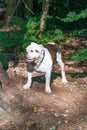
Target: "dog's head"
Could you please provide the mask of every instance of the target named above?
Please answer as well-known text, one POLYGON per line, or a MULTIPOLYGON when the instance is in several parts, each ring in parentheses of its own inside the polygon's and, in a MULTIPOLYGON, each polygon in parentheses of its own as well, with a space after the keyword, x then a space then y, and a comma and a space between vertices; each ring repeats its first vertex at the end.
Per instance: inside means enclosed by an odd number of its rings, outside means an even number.
POLYGON ((43 46, 41 45, 37 45, 39 44, 33 42, 26 48, 25 57, 27 62, 32 62, 37 61, 37 60, 40 56, 43 50, 43 46))

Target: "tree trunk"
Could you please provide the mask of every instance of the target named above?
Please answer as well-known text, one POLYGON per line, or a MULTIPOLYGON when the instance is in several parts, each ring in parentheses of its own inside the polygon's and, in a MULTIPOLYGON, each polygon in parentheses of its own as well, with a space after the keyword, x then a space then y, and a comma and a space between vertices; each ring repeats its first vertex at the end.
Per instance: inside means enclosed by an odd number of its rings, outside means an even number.
POLYGON ((14 15, 14 11, 16 3, 16 0, 8 0, 7 7, 4 19, 4 25, 5 27, 9 26, 10 21, 13 15, 14 15))
POLYGON ((34 14, 33 11, 33 0, 24 0, 26 1, 23 0, 25 7, 25 17, 27 17, 33 14, 34 14))
POLYGON ((42 15, 40 21, 40 32, 38 36, 38 38, 40 38, 41 40, 42 36, 42 35, 45 29, 46 19, 47 13, 48 15, 49 5, 49 0, 43 0, 42 7, 42 15))

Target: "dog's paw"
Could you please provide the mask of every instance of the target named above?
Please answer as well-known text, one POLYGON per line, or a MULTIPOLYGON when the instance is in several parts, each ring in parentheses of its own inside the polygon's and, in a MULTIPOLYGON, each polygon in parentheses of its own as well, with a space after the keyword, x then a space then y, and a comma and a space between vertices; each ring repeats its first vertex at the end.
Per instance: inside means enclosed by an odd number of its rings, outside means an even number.
POLYGON ((30 85, 29 84, 25 84, 23 87, 23 89, 30 89, 30 85))
POLYGON ((66 79, 62 79, 62 83, 65 84, 69 83, 68 82, 66 79))
POLYGON ((48 89, 45 89, 46 94, 47 93, 51 93, 51 89, 50 88, 46 88, 48 89))

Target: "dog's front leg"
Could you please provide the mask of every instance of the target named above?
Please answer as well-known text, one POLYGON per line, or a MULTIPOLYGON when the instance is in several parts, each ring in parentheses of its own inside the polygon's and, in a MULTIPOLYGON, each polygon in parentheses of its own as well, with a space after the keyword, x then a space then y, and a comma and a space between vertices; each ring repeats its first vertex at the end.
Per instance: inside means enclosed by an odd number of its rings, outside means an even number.
POLYGON ((51 93, 50 83, 51 77, 51 71, 49 71, 45 73, 46 82, 45 86, 45 90, 47 93, 51 93))
POLYGON ((28 79, 27 83, 22 87, 25 89, 30 89, 32 81, 32 73, 30 72, 28 72, 28 79))

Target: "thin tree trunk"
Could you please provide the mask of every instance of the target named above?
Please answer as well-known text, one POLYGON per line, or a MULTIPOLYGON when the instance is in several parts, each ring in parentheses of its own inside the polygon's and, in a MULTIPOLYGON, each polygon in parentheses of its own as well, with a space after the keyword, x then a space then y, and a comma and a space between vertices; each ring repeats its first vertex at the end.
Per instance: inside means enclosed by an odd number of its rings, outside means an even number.
POLYGON ((14 13, 15 6, 16 4, 16 0, 8 0, 7 7, 4 19, 4 25, 5 27, 9 26, 10 21, 14 13))
POLYGON ((49 5, 49 0, 43 0, 42 7, 42 15, 40 21, 40 32, 38 36, 38 38, 40 38, 41 40, 42 36, 42 35, 45 29, 46 19, 47 13, 48 15, 49 5))
POLYGON ((25 4, 25 9, 24 14, 25 12, 25 17, 29 17, 30 15, 34 14, 33 11, 33 0, 24 0, 26 1, 23 0, 24 6, 25 4))

